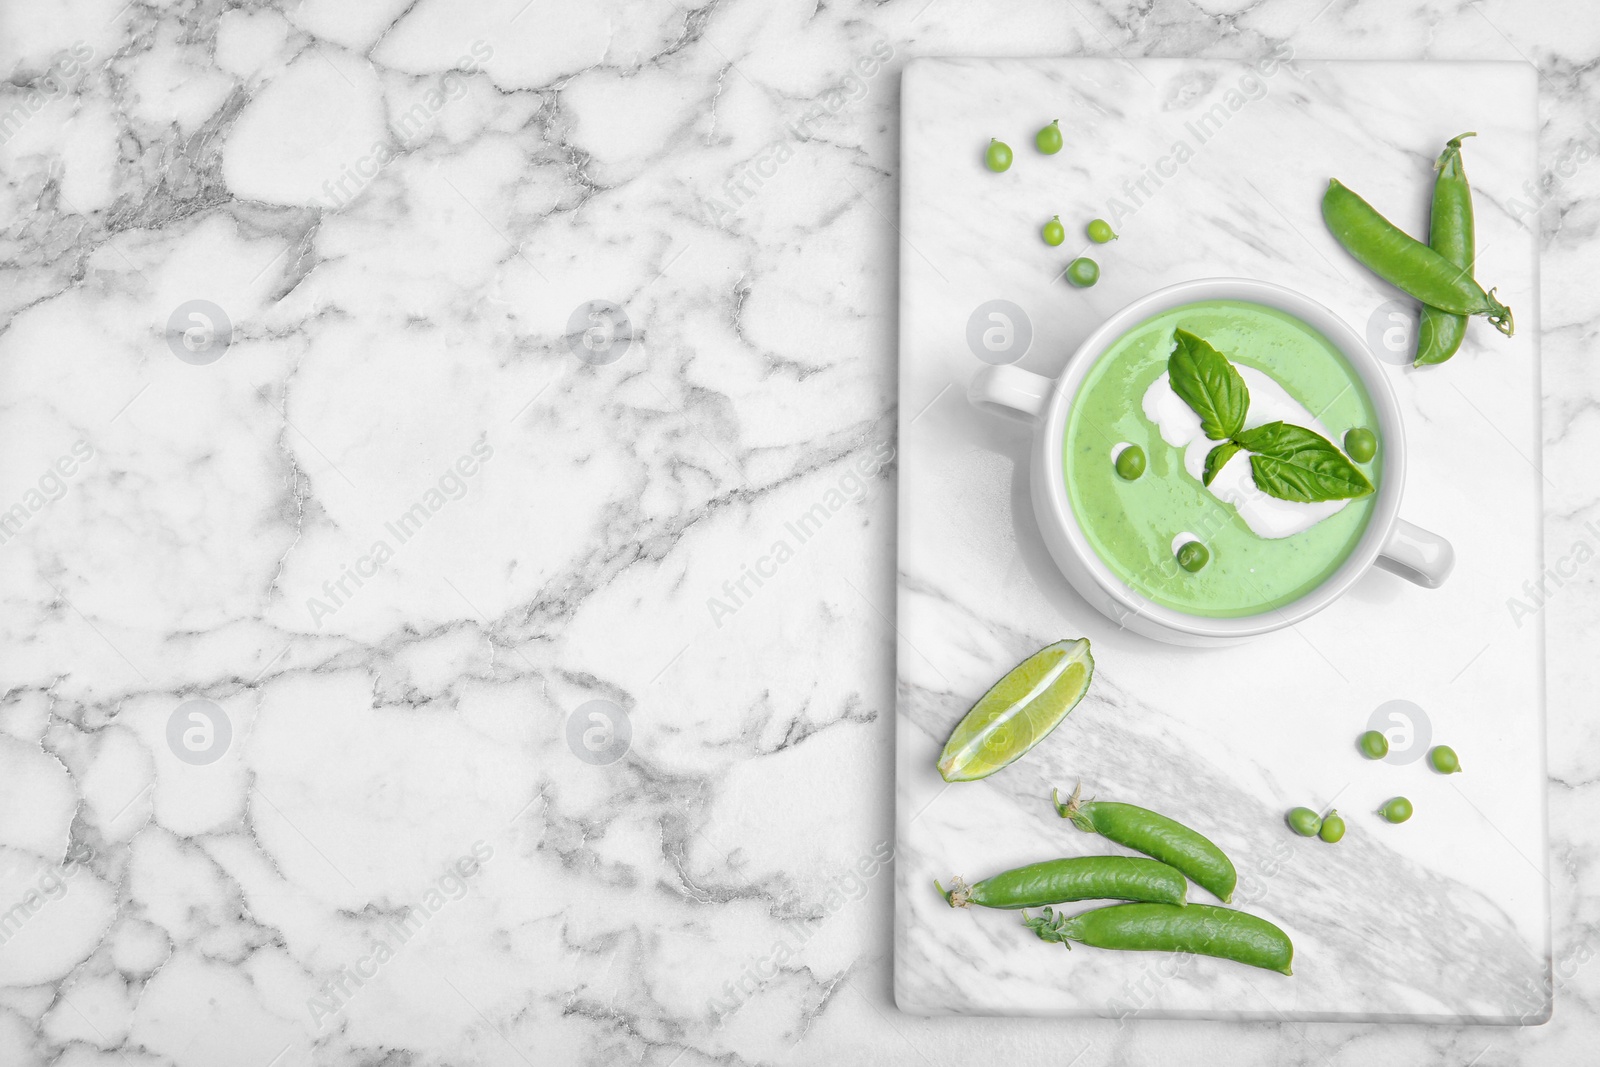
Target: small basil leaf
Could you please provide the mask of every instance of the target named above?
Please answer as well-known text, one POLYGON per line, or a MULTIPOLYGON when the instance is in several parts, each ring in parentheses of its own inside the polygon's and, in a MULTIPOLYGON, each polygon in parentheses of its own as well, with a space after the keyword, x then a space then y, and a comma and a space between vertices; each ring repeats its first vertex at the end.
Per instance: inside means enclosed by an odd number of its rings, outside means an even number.
POLYGON ((1225 441, 1212 448, 1206 458, 1203 476, 1203 482, 1204 486, 1210 486, 1217 474, 1222 468, 1241 448, 1238 444, 1232 441, 1225 441))
POLYGON ((1234 437, 1237 443, 1251 452, 1251 468, 1256 487, 1268 495, 1289 501, 1308 502, 1358 498, 1372 493, 1375 489, 1364 474, 1331 442, 1309 429, 1278 421, 1240 432, 1234 437))
POLYGON ((1202 430, 1210 440, 1225 441, 1242 431, 1249 404, 1249 394, 1245 382, 1229 360, 1203 339, 1179 328, 1174 334, 1176 346, 1167 363, 1171 387, 1201 419, 1202 430))
POLYGON ((1268 452, 1275 448, 1286 427, 1282 419, 1246 430, 1242 430, 1233 435, 1233 440, 1243 448, 1255 452, 1268 452))

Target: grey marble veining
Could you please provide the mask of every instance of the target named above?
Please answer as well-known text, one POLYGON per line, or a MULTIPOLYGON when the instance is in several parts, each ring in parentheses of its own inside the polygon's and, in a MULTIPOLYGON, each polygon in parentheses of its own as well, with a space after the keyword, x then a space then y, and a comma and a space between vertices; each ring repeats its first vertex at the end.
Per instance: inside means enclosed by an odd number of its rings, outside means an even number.
POLYGON ((1591 561, 1545 599, 1554 1021, 1531 1029, 916 1018, 892 1001, 894 546, 897 309, 899 74, 918 55, 1256 56, 1285 41, 1307 58, 1527 59, 1540 71, 1539 178, 1525 196, 1540 239, 1546 558, 1556 564, 1595 543, 1596 271, 1599 22, 1583 5, 1299 3, 749 5, 383 2, 176 5, 73 0, 0 8, 1 410, 5 651, 0 724, 0 992, 0 1063, 153 1065, 968 1062, 1468 1063, 1581 1063, 1597 1032, 1594 666, 1584 638, 1600 613, 1591 561))

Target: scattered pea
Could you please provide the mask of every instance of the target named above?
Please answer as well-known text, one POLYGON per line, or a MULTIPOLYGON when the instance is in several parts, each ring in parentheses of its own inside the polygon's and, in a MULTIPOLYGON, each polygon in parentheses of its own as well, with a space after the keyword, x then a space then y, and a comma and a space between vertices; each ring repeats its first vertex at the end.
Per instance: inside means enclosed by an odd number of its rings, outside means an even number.
POLYGON ((1342 839, 1345 831, 1345 821, 1332 809, 1323 819, 1318 835, 1322 841, 1329 843, 1335 843, 1342 839))
POLYGON ((1087 226, 1087 235, 1092 242, 1103 244, 1119 238, 1108 222, 1098 218, 1091 221, 1087 226))
POLYGON ((1441 774, 1460 773, 1461 767, 1457 754, 1448 746, 1440 745, 1431 749, 1429 753, 1429 761, 1433 768, 1441 774))
POLYGON ((1379 811, 1380 815, 1389 822, 1397 824, 1407 821, 1413 815, 1413 804, 1404 796, 1394 798, 1385 803, 1379 811))
POLYGON ((1307 837, 1316 837, 1323 825, 1323 820, 1314 810, 1304 807, 1296 807, 1289 812, 1287 818, 1288 824, 1297 834, 1307 837))
POLYGON ((985 161, 988 168, 995 172, 1003 172, 1009 169, 1013 160, 1013 154, 1010 146, 996 139, 992 139, 985 153, 985 161))
POLYGON ((1360 427, 1349 430, 1346 434, 1344 440, 1345 450, 1351 459, 1359 463, 1365 463, 1370 461, 1374 458, 1376 451, 1376 437, 1370 430, 1360 427))
POLYGON ((1115 469, 1119 476, 1128 481, 1139 479, 1146 467, 1146 457, 1142 448, 1137 445, 1130 445, 1120 451, 1115 461, 1115 469))
POLYGON ((1063 136, 1059 126, 1059 120, 1053 120, 1050 124, 1040 129, 1035 137, 1036 146, 1041 153, 1052 155, 1060 151, 1063 146, 1063 136))
POLYGON ((1189 541, 1180 546, 1176 554, 1177 563, 1185 570, 1191 573, 1197 572, 1204 568, 1209 560, 1209 551, 1203 544, 1197 541, 1189 541))
POLYGON ((1071 262, 1067 269, 1067 277, 1072 284, 1078 287, 1091 287, 1099 280, 1100 268, 1095 261, 1086 257, 1079 257, 1071 262))
POLYGON ((1369 730, 1360 735, 1358 742, 1359 747, 1365 757, 1372 760, 1382 759, 1388 754, 1389 746, 1386 736, 1382 732, 1374 730, 1369 730))
POLYGON ((1043 239, 1048 245, 1055 246, 1062 244, 1065 238, 1065 230, 1058 216, 1053 216, 1051 220, 1044 224, 1041 232, 1043 239))

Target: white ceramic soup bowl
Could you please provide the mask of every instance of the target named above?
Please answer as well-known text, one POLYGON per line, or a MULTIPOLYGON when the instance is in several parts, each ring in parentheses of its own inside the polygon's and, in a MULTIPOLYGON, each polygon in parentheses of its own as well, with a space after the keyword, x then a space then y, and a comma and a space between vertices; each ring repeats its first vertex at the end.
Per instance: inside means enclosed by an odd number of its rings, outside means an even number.
POLYGON ((1443 584, 1454 564, 1454 551, 1446 540, 1399 518, 1406 463, 1406 444, 1399 409, 1382 365, 1373 357, 1361 337, 1326 307, 1290 289, 1257 280, 1218 277, 1181 283, 1149 294, 1110 316, 1079 346, 1055 381, 1010 365, 984 367, 969 386, 969 399, 978 407, 1030 421, 1035 426, 1030 465, 1031 494, 1036 519, 1053 560, 1076 591, 1096 609, 1128 629, 1158 640, 1181 645, 1232 643, 1298 623, 1331 604, 1375 565, 1429 589, 1443 584), (1086 374, 1102 353, 1128 330, 1156 314, 1184 304, 1217 300, 1246 301, 1275 308, 1298 318, 1324 336, 1341 351, 1364 384, 1377 417, 1383 456, 1377 497, 1365 532, 1343 564, 1322 583, 1290 604, 1252 616, 1217 618, 1189 614, 1152 602, 1119 579, 1091 547, 1069 503, 1064 475, 1062 442, 1069 411, 1086 374))

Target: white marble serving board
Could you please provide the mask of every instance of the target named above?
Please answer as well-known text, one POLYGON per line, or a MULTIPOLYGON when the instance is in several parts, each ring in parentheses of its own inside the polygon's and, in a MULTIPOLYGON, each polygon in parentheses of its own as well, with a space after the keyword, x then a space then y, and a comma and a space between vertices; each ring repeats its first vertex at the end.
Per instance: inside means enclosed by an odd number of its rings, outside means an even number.
POLYGON ((1549 1014, 1549 924, 1545 848, 1542 631, 1529 596, 1542 571, 1536 239, 1521 204, 1535 172, 1536 74, 1520 63, 1293 62, 1263 76, 1246 64, 1187 60, 916 60, 905 69, 902 104, 896 998, 906 1012, 1536 1023, 1549 1014), (1318 205, 1328 178, 1336 175, 1413 234, 1425 232, 1433 160, 1447 138, 1472 129, 1464 159, 1476 192, 1480 276, 1517 312, 1514 339, 1475 322, 1458 357, 1428 372, 1392 364, 1411 449, 1403 515, 1454 542, 1458 569, 1443 589, 1428 591, 1375 571, 1335 606, 1297 627, 1228 650, 1177 650, 1120 630, 1079 600, 1054 568, 1034 524, 1024 467, 1029 430, 969 407, 964 388, 981 365, 964 340, 970 313, 994 297, 1017 303, 1031 321, 1032 345, 1018 365, 1053 377, 1085 334, 1109 313, 1159 286, 1209 275, 1264 278, 1302 290, 1380 340, 1399 295, 1354 263, 1323 228, 1318 205), (1048 793, 1081 779, 1087 792, 1156 808, 1203 830, 1232 856, 1241 875, 1235 903, 1280 924, 1296 943, 1293 978, 1222 961, 1044 945, 1010 912, 950 910, 934 892, 933 879, 976 878, 1036 859, 1119 850, 1057 819, 1048 793), (966 708, 1006 669, 1051 640, 1089 636, 1098 666, 1090 694, 1053 735, 1017 764, 982 782, 947 786, 934 771, 937 751, 966 708), (1422 708, 1423 731, 1458 750, 1466 772, 1446 779, 1418 763, 1365 762, 1353 744, 1379 706, 1399 698, 1422 708), (1104 271, 1094 289, 1072 290, 1059 275, 1087 247, 1080 227, 1096 215, 1114 220, 1122 239, 1092 252, 1104 271), (1333 802, 1350 823, 1339 845, 1292 837, 1281 819, 1289 807, 1333 802), (1397 793, 1413 799, 1417 815, 1401 827, 1380 822, 1373 810, 1397 793), (1035 152, 1032 132, 1059 116, 1067 148, 1052 158, 1035 152), (980 156, 991 135, 1017 150, 1009 173, 987 173, 980 156), (1058 250, 1041 243, 1038 227, 1059 212, 1070 237, 1058 250))

